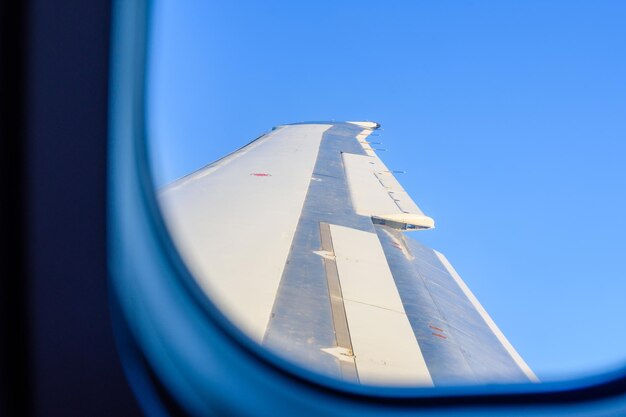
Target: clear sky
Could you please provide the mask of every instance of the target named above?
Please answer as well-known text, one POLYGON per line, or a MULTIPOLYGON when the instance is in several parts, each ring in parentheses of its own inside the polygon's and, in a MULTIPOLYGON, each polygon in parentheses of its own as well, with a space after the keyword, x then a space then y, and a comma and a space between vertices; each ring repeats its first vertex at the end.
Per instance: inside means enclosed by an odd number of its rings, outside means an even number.
POLYGON ((437 229, 410 235, 445 254, 517 350, 542 380, 583 374, 626 364, 626 2, 620 1, 267 1, 251 2, 155 2, 149 54, 148 131, 158 185, 163 185, 232 151, 279 124, 311 120, 373 120, 382 123, 380 156, 391 169, 407 171, 397 178, 426 214, 436 219, 437 229))

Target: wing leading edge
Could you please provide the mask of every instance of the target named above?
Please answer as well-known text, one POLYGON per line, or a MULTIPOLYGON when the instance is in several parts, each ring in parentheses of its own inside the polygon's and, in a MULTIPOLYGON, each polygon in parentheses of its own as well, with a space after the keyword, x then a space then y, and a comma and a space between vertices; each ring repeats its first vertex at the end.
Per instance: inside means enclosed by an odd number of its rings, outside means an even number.
POLYGON ((179 251, 208 297, 236 324, 253 339, 282 356, 305 367, 352 382, 371 385, 408 385, 417 386, 536 381, 535 375, 509 343, 443 255, 406 236, 403 231, 433 228, 435 222, 421 211, 365 139, 379 126, 372 122, 322 122, 279 126, 232 154, 166 187, 159 196, 164 216, 179 251))

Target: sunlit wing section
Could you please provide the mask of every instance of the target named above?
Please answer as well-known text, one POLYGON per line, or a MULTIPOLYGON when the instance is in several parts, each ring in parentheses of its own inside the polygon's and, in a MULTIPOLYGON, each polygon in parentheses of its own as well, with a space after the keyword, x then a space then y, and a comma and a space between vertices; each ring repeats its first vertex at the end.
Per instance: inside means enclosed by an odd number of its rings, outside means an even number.
POLYGON ((226 157, 166 187, 159 195, 164 217, 182 257, 210 299, 249 336, 275 353, 314 371, 353 382, 370 385, 422 386, 535 381, 536 377, 493 322, 444 256, 405 236, 404 231, 434 228, 434 220, 424 214, 377 155, 366 138, 379 126, 372 122, 322 122, 280 126, 226 157))

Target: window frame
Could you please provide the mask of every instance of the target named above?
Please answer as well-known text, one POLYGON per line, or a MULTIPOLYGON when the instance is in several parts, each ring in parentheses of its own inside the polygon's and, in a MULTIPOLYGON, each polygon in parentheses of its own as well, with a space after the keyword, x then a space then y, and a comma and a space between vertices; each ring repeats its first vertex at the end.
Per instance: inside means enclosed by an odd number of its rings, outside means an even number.
POLYGON ((108 243, 115 322, 125 370, 145 411, 168 410, 178 407, 186 412, 203 414, 212 408, 227 413, 283 415, 362 415, 371 414, 404 415, 418 412, 432 415, 450 411, 512 413, 519 411, 562 414, 626 411, 626 368, 578 379, 537 384, 527 384, 431 388, 362 386, 333 379, 299 367, 271 353, 252 341, 227 319, 202 291, 180 257, 168 233, 155 196, 148 158, 145 104, 146 56, 149 52, 150 3, 116 1, 113 10, 110 92, 109 185, 108 203, 109 227, 108 243), (185 347, 177 337, 185 340, 185 347), (170 298, 164 302, 163 294, 170 298))

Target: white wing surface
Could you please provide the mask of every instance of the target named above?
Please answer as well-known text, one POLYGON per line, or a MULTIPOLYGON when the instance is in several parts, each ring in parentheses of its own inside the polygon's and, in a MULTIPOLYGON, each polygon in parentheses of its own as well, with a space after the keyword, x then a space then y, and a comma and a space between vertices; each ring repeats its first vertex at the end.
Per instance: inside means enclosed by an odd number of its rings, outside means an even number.
POLYGON ((166 223, 183 258, 207 295, 227 316, 254 340, 288 359, 315 371, 361 384, 419 386, 532 381, 537 379, 500 331, 443 255, 405 236, 404 231, 433 228, 435 222, 421 211, 365 139, 379 126, 371 122, 321 122, 279 126, 234 153, 166 187, 159 195, 166 223))

